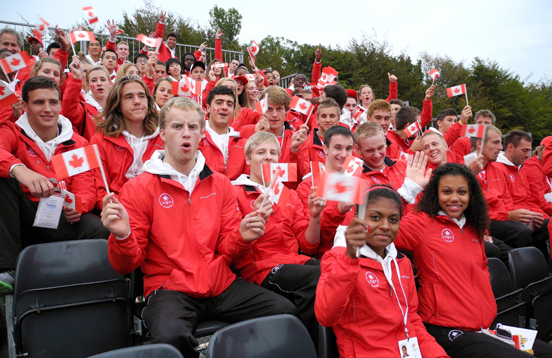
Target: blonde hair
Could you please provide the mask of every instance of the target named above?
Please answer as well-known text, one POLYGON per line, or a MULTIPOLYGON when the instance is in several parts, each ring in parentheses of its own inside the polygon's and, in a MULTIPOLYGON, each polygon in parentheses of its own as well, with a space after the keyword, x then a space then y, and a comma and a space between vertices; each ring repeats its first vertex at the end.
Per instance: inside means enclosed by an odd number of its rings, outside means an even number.
POLYGON ((392 110, 391 105, 386 101, 382 99, 379 99, 372 101, 368 108, 367 109, 367 117, 371 117, 374 112, 378 110, 382 110, 391 112, 392 110))
POLYGON ((159 115, 159 125, 160 129, 165 129, 167 117, 170 111, 173 107, 177 109, 188 111, 196 111, 199 117, 200 130, 204 130, 205 126, 205 115, 202 109, 199 104, 195 101, 189 98, 183 97, 173 97, 163 106, 159 115))
POLYGON ((357 128, 354 134, 355 143, 360 146, 360 141, 365 138, 373 137, 379 135, 383 136, 385 139, 385 135, 380 125, 374 122, 365 122, 357 128))
POLYGON ((287 111, 288 110, 291 99, 288 93, 285 89, 276 86, 272 86, 265 89, 259 98, 260 99, 264 98, 265 95, 268 94, 268 103, 274 105, 284 105, 287 111))
POLYGON ((245 149, 244 153, 246 157, 250 157, 252 152, 255 147, 261 143, 270 142, 275 145, 278 149, 278 155, 280 155, 280 146, 278 141, 275 135, 271 133, 262 131, 256 133, 250 137, 247 141, 245 145, 245 149))
POLYGON ((320 110, 320 109, 327 108, 335 108, 337 112, 337 113, 339 117, 342 113, 341 109, 337 102, 332 98, 327 97, 329 98, 325 98, 321 100, 317 109, 317 117, 320 110))
POLYGON ((60 79, 63 75, 63 70, 61 65, 58 61, 54 59, 49 57, 45 57, 36 62, 36 63, 33 67, 31 72, 30 77, 35 77, 45 63, 51 63, 56 65, 59 66, 60 70, 60 79))
POLYGON ((88 70, 86 74, 86 79, 88 83, 89 81, 89 77, 92 72, 97 71, 103 71, 106 75, 108 80, 110 80, 110 76, 108 71, 106 67, 102 65, 94 65, 93 67, 88 70))

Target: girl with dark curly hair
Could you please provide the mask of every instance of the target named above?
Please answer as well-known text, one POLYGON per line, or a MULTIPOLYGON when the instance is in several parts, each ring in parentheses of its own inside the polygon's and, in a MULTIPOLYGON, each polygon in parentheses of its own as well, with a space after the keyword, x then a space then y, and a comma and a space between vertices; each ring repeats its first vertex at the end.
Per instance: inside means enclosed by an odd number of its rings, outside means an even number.
MULTIPOLYGON (((419 302, 419 313, 428 331, 452 358, 461 357, 480 358, 497 357, 528 357, 527 354, 489 335, 477 332, 490 327, 497 313, 497 308, 491 286, 484 246, 484 234, 489 225, 489 216, 485 199, 480 186, 473 173, 464 165, 453 163, 446 163, 434 170, 433 175, 424 191, 415 211, 403 218, 395 243, 396 247, 413 253, 414 264, 417 269, 420 288, 418 292, 419 302)), ((533 348, 536 357, 549 357, 552 347, 541 341, 535 341, 533 348)))

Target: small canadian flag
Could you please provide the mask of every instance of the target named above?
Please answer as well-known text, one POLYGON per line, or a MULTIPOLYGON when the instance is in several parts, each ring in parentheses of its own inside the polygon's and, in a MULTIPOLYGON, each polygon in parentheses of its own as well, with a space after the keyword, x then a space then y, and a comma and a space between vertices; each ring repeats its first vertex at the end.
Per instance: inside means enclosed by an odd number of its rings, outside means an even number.
POLYGON ((79 41, 96 41, 96 39, 93 32, 83 31, 74 31, 70 33, 70 39, 72 44, 73 44, 79 41))
POLYGON ((273 202, 281 207, 285 206, 289 201, 290 191, 280 180, 276 180, 270 185, 271 192, 270 196, 273 202))
POLYGON ((139 41, 150 47, 154 47, 157 49, 159 48, 162 42, 162 38, 150 38, 143 34, 140 34, 135 38, 139 41))
POLYGON ((91 146, 83 147, 56 155, 51 158, 51 162, 54 168, 58 181, 68 177, 82 173, 91 169, 98 168, 102 164, 96 144, 91 146))
POLYGON ((201 91, 202 87, 201 85, 201 81, 195 81, 187 77, 183 77, 180 81, 173 81, 172 86, 172 94, 177 96, 184 97, 198 96, 201 95, 201 91))
POLYGON ((86 7, 84 7, 82 8, 89 23, 90 24, 92 24, 98 21, 98 18, 94 9, 90 6, 86 7))
POLYGON ((369 186, 367 182, 355 176, 350 176, 339 173, 326 173, 321 180, 322 184, 320 186, 321 190, 319 189, 316 194, 325 198, 328 200, 343 202, 351 202, 361 204, 363 204, 363 195, 369 186))
POLYGON ((41 38, 44 36, 45 36, 47 29, 50 24, 44 20, 45 19, 40 18, 40 22, 38 23, 33 31, 33 33, 36 37, 41 38))
POLYGON ((462 129, 460 135, 463 136, 470 137, 483 138, 485 131, 485 125, 482 125, 474 124, 472 125, 466 125, 462 126, 462 129))
POLYGON ((332 80, 338 75, 338 71, 329 66, 327 67, 326 67, 322 70, 322 74, 317 84, 318 87, 321 88, 325 87, 326 85, 330 85, 336 83, 332 80))
POLYGON ((429 75, 433 80, 434 82, 440 75, 440 73, 439 69, 433 69, 429 71, 429 75))
POLYGON ((404 130, 405 135, 406 133, 407 138, 410 138, 414 136, 419 132, 422 130, 421 125, 418 121, 416 121, 414 122, 406 128, 404 130))
POLYGON ((266 94, 264 98, 256 103, 256 108, 258 113, 263 114, 267 111, 268 107, 268 94, 266 94))
POLYGON ((0 63, 4 72, 8 74, 14 72, 18 70, 26 67, 32 64, 29 56, 26 51, 22 51, 19 53, 17 53, 5 58, 1 59, 0 63))
POLYGON ((249 82, 250 81, 255 81, 255 75, 253 74, 247 74, 245 75, 249 82))
POLYGON ((310 164, 312 179, 312 185, 317 187, 320 183, 320 181, 325 172, 325 167, 323 163, 321 162, 312 162, 311 160, 310 164))
POLYGON ((215 63, 214 65, 213 63, 213 68, 224 68, 226 70, 228 67, 228 63, 215 63))
POLYGON ((64 200, 64 204, 74 210, 79 211, 77 212, 82 212, 82 202, 80 197, 70 192, 65 189, 61 190, 61 196, 62 196, 64 200))
POLYGON ((466 86, 467 85, 463 84, 461 85, 460 85, 452 87, 446 89, 448 97, 451 97, 461 95, 466 93, 467 91, 466 86))
POLYGON ((283 182, 297 182, 297 163, 262 163, 262 170, 263 180, 266 182, 272 182, 276 180, 283 182))
POLYGON ((314 109, 314 105, 307 101, 297 96, 294 96, 291 101, 290 105, 289 106, 290 108, 309 117, 312 112, 314 109))
POLYGON ((346 159, 343 165, 342 169, 344 170, 344 174, 348 176, 360 176, 361 171, 363 166, 363 161, 359 158, 356 157, 352 155, 349 155, 346 159))
POLYGON ((255 40, 250 47, 247 47, 248 52, 252 59, 256 59, 256 56, 259 51, 259 47, 255 40))
POLYGON ((399 159, 406 160, 408 162, 409 162, 412 156, 413 155, 400 151, 399 158, 399 159))
POLYGON ((0 107, 8 107, 15 103, 17 103, 19 100, 10 88, 8 84, 0 80, 0 107))

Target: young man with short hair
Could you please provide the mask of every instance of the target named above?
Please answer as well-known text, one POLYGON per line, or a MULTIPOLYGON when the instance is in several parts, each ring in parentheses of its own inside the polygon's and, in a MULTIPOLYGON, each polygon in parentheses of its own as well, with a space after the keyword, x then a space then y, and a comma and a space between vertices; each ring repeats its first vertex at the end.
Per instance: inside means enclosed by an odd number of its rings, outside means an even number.
POLYGON ((206 164, 203 156, 197 148, 205 129, 204 114, 197 102, 190 99, 174 97, 164 105, 159 116, 160 135, 164 141, 165 150, 156 151, 150 160, 145 163, 145 172, 127 183, 122 189, 117 200, 111 193, 104 198, 102 221, 112 234, 108 239, 110 261, 117 272, 127 274, 141 266, 147 305, 142 313, 149 331, 150 343, 167 343, 173 345, 187 357, 199 357, 197 340, 192 336, 199 319, 216 319, 232 323, 261 316, 285 313, 296 314, 297 310, 289 300, 238 277, 231 271, 230 264, 235 263, 247 255, 255 241, 264 234, 267 213, 262 210, 254 211, 242 218, 229 179, 220 173, 212 172, 206 164), (187 222, 181 225, 174 225, 174 218, 181 218, 187 222))
POLYGON ((43 48, 44 46, 42 42, 39 38, 32 36, 27 40, 31 47, 31 54, 36 60, 40 60, 39 59, 38 55, 42 52, 43 52, 43 48))
POLYGON ((403 107, 395 114, 395 122, 396 126, 395 131, 387 131, 386 136, 391 143, 389 151, 390 155, 389 156, 393 158, 401 158, 402 153, 410 154, 414 154, 416 151, 421 150, 420 137, 419 138, 420 132, 416 133, 409 137, 404 130, 413 123, 420 121, 420 111, 414 107, 403 107))
POLYGON ((58 50, 61 48, 61 44, 60 44, 57 42, 52 42, 47 48, 46 53, 47 53, 49 57, 53 57, 57 50, 58 50))
POLYGON ((402 100, 398 99, 392 99, 389 103, 391 106, 391 122, 390 127, 393 131, 396 127, 395 118, 396 113, 403 107, 404 107, 404 103, 402 100))
POLYGON ((118 56, 116 52, 112 50, 107 50, 102 54, 101 61, 103 66, 107 69, 110 74, 110 79, 113 83, 116 77, 116 70, 115 70, 117 66, 118 56))
POLYGON ((193 54, 194 53, 186 53, 184 56, 183 67, 184 75, 189 77, 191 69, 195 62, 195 58, 193 54))
POLYGON ((95 41, 90 41, 88 44, 88 52, 89 54, 85 57, 94 65, 101 65, 102 63, 102 52, 101 54, 102 48, 101 43, 97 40, 95 41))
MULTIPOLYGON (((0 128, 0 190, 0 207, 2 211, 0 218, 0 272, 14 269, 18 253, 25 247, 34 244, 56 241, 107 238, 109 233, 102 226, 98 216, 90 213, 94 206, 95 198, 94 169, 63 179, 67 186, 67 190, 81 198, 82 213, 65 205, 56 230, 33 226, 40 198, 47 198, 54 194, 55 187, 49 179, 57 177, 51 162, 52 156, 87 146, 89 142, 73 132, 73 126, 69 120, 59 114, 61 109, 60 90, 54 81, 43 76, 37 76, 26 81, 22 91, 25 112, 15 123, 9 122, 0 128)), ((0 293, 9 293, 14 281, 9 282, 9 274, 0 274, 0 293)))

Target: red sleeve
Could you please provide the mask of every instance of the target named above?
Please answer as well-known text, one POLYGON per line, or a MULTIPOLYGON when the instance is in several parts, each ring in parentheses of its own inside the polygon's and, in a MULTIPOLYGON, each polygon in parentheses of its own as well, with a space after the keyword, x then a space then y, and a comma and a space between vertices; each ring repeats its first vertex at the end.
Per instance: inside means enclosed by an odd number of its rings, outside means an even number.
POLYGON ((158 38, 164 38, 164 34, 165 24, 158 22, 156 28, 156 32, 155 36, 158 38))
POLYGON ((19 145, 17 135, 14 131, 13 124, 10 123, 0 126, 0 177, 5 178, 11 178, 9 171, 14 164, 22 164, 21 160, 15 157, 12 153, 16 150, 19 145))
POLYGON ((546 146, 543 155, 542 163, 543 169, 544 174, 547 176, 552 177, 552 141, 550 141, 546 146))
POLYGON ((14 123, 18 120, 17 119, 13 113, 13 110, 11 106, 6 106, 8 107, 0 107, 0 123, 6 122, 10 122, 14 123))
POLYGON ((67 51, 63 51, 62 49, 58 49, 53 56, 53 59, 57 60, 61 65, 62 69, 64 69, 66 68, 69 56, 69 52, 67 51))
POLYGON ((316 291, 314 308, 316 317, 321 325, 327 327, 331 327, 335 325, 340 321, 350 302, 350 297, 356 285, 360 271, 360 265, 359 260, 348 257, 345 248, 340 247, 333 249, 325 254, 321 262, 321 274, 316 291))
POLYGON ((538 168, 536 164, 531 163, 527 160, 520 170, 521 174, 525 175, 528 183, 532 185, 528 185, 533 199, 538 206, 548 215, 552 215, 552 203, 547 201, 544 197, 548 183, 546 179, 542 174, 541 168, 538 168))
POLYGON ((155 84, 153 78, 149 77, 146 75, 142 77, 142 81, 146 84, 149 90, 151 95, 153 96, 154 95, 153 91, 154 91, 155 84))
POLYGON ((427 102, 424 98, 423 103, 423 107, 421 113, 421 124, 422 128, 426 127, 431 121, 432 117, 432 104, 433 104, 431 99, 427 100, 427 102))
POLYGON ((327 201, 326 207, 322 210, 321 217, 320 240, 319 253, 321 254, 325 253, 320 251, 331 249, 333 245, 334 240, 337 229, 340 225, 342 225, 349 212, 343 213, 340 212, 338 206, 339 202, 335 201, 327 201))
POLYGON ((200 55, 201 57, 201 52, 198 50, 197 49, 194 53, 195 60, 198 61, 199 61, 200 55))
POLYGON ((317 63, 316 60, 313 65, 311 77, 311 86, 313 85, 317 85, 318 82, 321 76, 322 66, 322 65, 321 61, 317 63))
POLYGON ((448 129, 443 135, 444 138, 446 142, 449 147, 453 145, 458 138, 459 138, 462 127, 462 125, 458 122, 457 122, 448 129))
POLYGON ((216 39, 215 42, 215 59, 220 60, 218 61, 225 62, 223 61, 223 57, 222 48, 221 39, 216 39))
POLYGON ((106 50, 111 50, 116 51, 116 47, 115 42, 113 42, 109 40, 108 41, 106 45, 106 50))
POLYGON ((247 139, 253 135, 254 133, 255 135, 255 125, 253 124, 249 125, 246 125, 241 127, 240 130, 240 136, 243 138, 247 138, 247 139))
POLYGON ((265 75, 263 71, 259 70, 256 71, 263 76, 264 80, 264 84, 265 88, 268 87, 268 82, 265 75))
POLYGON ((390 82, 389 85, 389 97, 385 100, 388 102, 392 100, 393 99, 397 99, 398 97, 398 82, 390 82))
POLYGON ((205 89, 202 94, 202 104, 203 108, 206 108, 207 102, 207 98, 212 89, 215 87, 216 83, 217 82, 211 81, 209 81, 206 86, 205 89))
POLYGON ((80 97, 82 85, 82 80, 75 79, 74 77, 70 77, 67 82, 66 90, 63 97, 61 110, 60 114, 68 118, 79 133, 83 133, 85 129, 81 127, 83 127, 86 114, 84 109, 82 105, 80 105, 80 97))
POLYGON ((423 219, 421 214, 410 213, 401 219, 400 228, 397 236, 394 242, 396 247, 400 250, 404 250, 410 252, 414 252, 420 245, 420 233, 423 234, 423 229, 421 233, 419 228, 422 228, 429 223, 422 223, 423 219))
POLYGON ((306 231, 309 225, 310 213, 306 214, 300 199, 296 193, 293 194, 296 194, 292 196, 294 200, 290 203, 295 207, 293 220, 291 229, 294 233, 299 245, 301 251, 308 255, 312 255, 316 253, 319 243, 313 244, 307 241, 306 236, 306 231))

